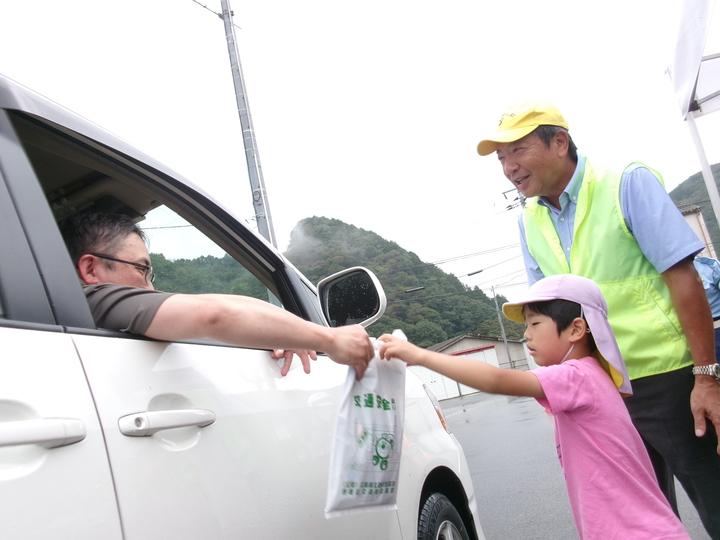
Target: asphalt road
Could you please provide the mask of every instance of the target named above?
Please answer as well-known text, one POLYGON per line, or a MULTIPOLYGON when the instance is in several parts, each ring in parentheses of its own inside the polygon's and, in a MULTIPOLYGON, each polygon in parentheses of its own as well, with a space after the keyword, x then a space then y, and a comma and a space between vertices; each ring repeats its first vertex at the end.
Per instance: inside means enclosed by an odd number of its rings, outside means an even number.
MULTIPOLYGON (((562 475, 555 451, 552 420, 533 399, 476 394, 471 396, 451 399, 441 402, 452 431, 464 448, 476 492, 480 519, 487 540, 569 540, 578 538, 573 522, 562 475)), ((681 517, 693 540, 709 540, 694 509, 679 484, 678 495, 681 517)))

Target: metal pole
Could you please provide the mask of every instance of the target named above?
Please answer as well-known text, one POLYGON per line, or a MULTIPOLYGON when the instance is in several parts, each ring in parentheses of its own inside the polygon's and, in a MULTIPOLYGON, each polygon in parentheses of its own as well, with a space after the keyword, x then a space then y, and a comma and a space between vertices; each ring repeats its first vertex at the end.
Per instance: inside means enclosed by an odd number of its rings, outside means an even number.
POLYGON ((507 340, 501 311, 497 300, 497 296, 493 285, 491 288, 494 300, 499 323, 501 332, 502 339, 504 344, 507 357, 508 363, 511 369, 514 369, 515 367, 514 363, 511 357, 507 340))
POLYGON ((232 15, 228 0, 221 0, 222 10, 221 18, 223 19, 235 91, 237 105, 242 131, 247 165, 258 229, 261 235, 267 239, 273 246, 278 247, 273 226, 259 159, 246 93, 242 71, 236 44, 232 15))
POLYGON ((687 123, 696 149, 701 166, 702 173, 713 211, 719 226, 720 226, 720 197, 713 173, 707 159, 699 134, 695 121, 695 116, 694 112, 690 111, 687 116, 687 123))

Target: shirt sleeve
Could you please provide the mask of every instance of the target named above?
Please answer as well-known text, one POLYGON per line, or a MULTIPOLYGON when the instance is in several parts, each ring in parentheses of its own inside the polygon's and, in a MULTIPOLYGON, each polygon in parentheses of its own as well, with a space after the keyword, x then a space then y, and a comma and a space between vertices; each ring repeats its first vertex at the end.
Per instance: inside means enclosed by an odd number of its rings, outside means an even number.
POLYGON ((713 283, 717 289, 720 289, 720 265, 717 260, 713 259, 712 266, 712 279, 713 283))
POLYGON ((520 235, 520 244, 529 285, 531 285, 537 281, 545 277, 534 257, 530 254, 527 243, 523 221, 523 214, 521 213, 518 218, 518 223, 520 235))
POLYGON ((700 252, 705 246, 687 223, 655 174, 646 167, 637 166, 626 169, 621 180, 620 198, 623 214, 628 227, 637 241, 642 252, 660 274, 679 262, 700 252))
POLYGON ((592 407, 593 402, 592 395, 587 375, 578 363, 571 359, 561 364, 543 367, 531 371, 538 379, 546 398, 537 400, 553 414, 592 407))
POLYGON ((101 328, 143 335, 151 323, 162 303, 173 294, 146 289, 110 284, 83 286, 88 303, 96 325, 101 328))

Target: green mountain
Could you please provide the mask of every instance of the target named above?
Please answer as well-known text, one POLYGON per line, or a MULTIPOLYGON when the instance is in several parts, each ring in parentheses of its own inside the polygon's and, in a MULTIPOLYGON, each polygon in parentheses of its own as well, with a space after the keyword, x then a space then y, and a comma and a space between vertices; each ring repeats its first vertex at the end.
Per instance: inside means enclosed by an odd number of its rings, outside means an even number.
POLYGON ((153 253, 151 259, 157 276, 154 284, 156 289, 164 291, 181 291, 187 293, 208 293, 239 294, 256 298, 267 300, 267 289, 249 272, 245 269, 234 259, 227 255, 223 257, 203 256, 192 259, 169 260, 163 254, 153 253))
MULTIPOLYGON (((421 261, 417 255, 373 233, 335 219, 312 217, 300 221, 291 233, 291 241, 285 255, 314 283, 335 272, 353 266, 363 266, 373 271, 383 285, 388 301, 386 314, 373 325, 371 333, 375 336, 401 327, 411 341, 421 346, 429 346, 461 334, 474 334, 489 337, 500 337, 500 331, 494 300, 486 296, 481 289, 467 287, 453 275, 444 272, 435 266, 421 261)), ((507 338, 521 338, 523 330, 521 325, 504 320, 507 338)), ((498 303, 506 302, 506 298, 498 297, 498 303)))
MULTIPOLYGON (((720 230, 710 202, 707 190, 701 172, 694 174, 680 184, 670 192, 670 196, 679 208, 695 206, 699 207, 711 238, 712 243, 716 250, 720 247, 720 230)), ((716 185, 720 186, 720 164, 713 164, 711 168, 715 181, 716 185)))

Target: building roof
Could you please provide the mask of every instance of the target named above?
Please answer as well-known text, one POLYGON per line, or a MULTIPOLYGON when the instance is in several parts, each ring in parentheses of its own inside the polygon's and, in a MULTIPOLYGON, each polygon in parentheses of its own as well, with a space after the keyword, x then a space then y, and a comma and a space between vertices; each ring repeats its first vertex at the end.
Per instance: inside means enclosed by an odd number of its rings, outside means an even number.
POLYGON ((681 212, 683 216, 687 215, 701 212, 701 208, 695 204, 691 203, 685 203, 676 205, 681 212))
MULTIPOLYGON (((497 343, 502 343, 502 338, 495 336, 486 336, 467 334, 463 334, 431 346, 427 349, 438 352, 441 352, 466 339, 480 340, 489 341, 497 343)), ((508 338, 507 343, 523 343, 523 340, 508 338)))

